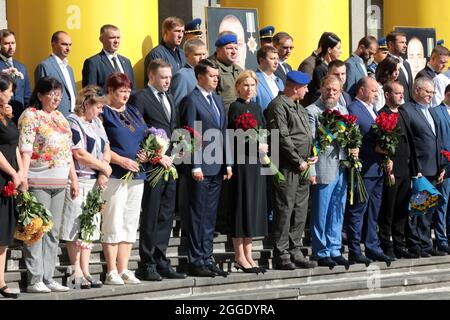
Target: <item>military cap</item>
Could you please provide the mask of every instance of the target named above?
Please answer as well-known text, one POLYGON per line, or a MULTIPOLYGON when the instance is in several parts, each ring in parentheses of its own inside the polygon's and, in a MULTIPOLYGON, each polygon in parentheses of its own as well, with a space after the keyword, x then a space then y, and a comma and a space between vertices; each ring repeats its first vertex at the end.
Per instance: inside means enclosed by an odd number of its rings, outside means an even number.
POLYGON ((185 25, 185 34, 194 34, 199 35, 203 33, 201 29, 201 25, 202 21, 200 18, 197 18, 189 22, 185 25))
POLYGON ((310 83, 311 79, 311 77, 307 74, 300 71, 291 71, 287 73, 287 80, 289 80, 289 81, 299 85, 306 85, 310 83))
POLYGON ((261 39, 268 39, 273 37, 275 29, 273 26, 267 26, 263 28, 259 31, 260 40, 261 39))
POLYGON ((221 47, 226 45, 230 43, 234 43, 237 44, 237 36, 233 34, 227 34, 221 36, 216 40, 215 45, 217 47, 221 47))
POLYGON ((381 38, 378 40, 379 50, 388 50, 387 44, 386 42, 386 38, 381 38))
POLYGON ((436 45, 442 45, 440 46, 444 45, 444 40, 442 39, 438 40, 437 39, 436 45))

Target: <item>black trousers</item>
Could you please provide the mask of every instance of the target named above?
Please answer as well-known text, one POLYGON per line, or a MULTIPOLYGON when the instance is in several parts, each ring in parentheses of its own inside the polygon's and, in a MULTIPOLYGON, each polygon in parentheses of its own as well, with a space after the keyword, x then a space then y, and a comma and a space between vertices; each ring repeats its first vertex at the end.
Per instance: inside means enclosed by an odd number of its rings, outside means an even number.
POLYGON ((403 175, 405 176, 396 177, 395 185, 391 187, 384 185, 381 208, 378 222, 380 245, 383 251, 391 250, 395 248, 400 248, 404 249, 406 247, 405 236, 405 229, 408 221, 409 213, 408 208, 410 196, 410 190, 411 180, 409 175, 403 175))
POLYGON ((140 220, 140 228, 139 251, 141 263, 151 266, 155 266, 159 270, 167 270, 170 266, 170 261, 166 256, 167 249, 173 224, 173 220, 175 208, 176 196, 176 183, 170 175, 167 182, 161 179, 153 189, 148 183, 145 184, 142 202, 142 210, 140 220))

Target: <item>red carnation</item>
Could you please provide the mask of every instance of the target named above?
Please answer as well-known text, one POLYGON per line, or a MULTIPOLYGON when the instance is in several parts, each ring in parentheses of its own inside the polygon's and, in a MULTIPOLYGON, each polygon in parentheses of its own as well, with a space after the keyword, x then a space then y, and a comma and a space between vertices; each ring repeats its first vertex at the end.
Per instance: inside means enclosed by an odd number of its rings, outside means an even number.
POLYGON ((356 124, 357 122, 357 117, 353 115, 342 115, 344 122, 348 125, 352 124, 356 124))
POLYGON ((9 181, 6 186, 3 187, 2 191, 2 195, 5 197, 14 197, 18 194, 15 186, 13 182, 9 181))
POLYGON ((153 157, 151 160, 152 165, 154 166, 158 164, 161 160, 161 157, 153 157))
POLYGON ((447 161, 450 161, 450 152, 445 150, 442 150, 441 153, 443 156, 447 158, 447 161))

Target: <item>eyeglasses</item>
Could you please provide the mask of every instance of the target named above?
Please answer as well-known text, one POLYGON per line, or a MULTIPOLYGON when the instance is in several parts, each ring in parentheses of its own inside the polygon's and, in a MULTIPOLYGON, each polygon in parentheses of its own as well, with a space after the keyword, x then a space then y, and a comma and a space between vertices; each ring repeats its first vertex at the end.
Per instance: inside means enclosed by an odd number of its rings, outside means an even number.
POLYGON ((420 88, 420 90, 422 90, 426 92, 428 94, 434 95, 435 93, 435 91, 431 90, 427 90, 423 88, 420 88))

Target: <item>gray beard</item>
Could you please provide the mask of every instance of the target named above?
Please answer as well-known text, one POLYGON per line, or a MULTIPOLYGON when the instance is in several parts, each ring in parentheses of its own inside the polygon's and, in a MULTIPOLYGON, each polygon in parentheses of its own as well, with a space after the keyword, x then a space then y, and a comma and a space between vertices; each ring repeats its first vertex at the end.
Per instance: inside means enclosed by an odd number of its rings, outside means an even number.
POLYGON ((331 109, 337 106, 337 101, 323 100, 323 102, 325 106, 326 107, 324 108, 331 109))

